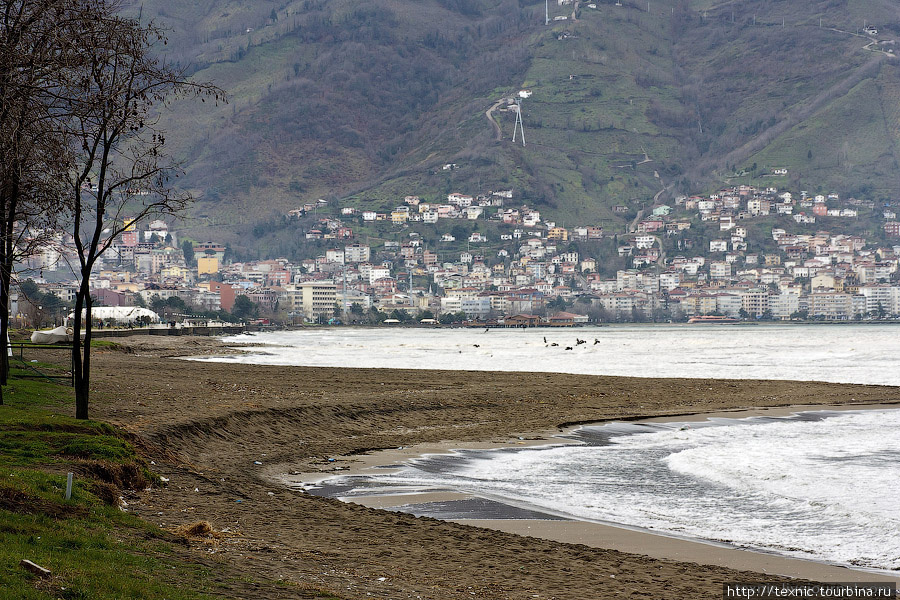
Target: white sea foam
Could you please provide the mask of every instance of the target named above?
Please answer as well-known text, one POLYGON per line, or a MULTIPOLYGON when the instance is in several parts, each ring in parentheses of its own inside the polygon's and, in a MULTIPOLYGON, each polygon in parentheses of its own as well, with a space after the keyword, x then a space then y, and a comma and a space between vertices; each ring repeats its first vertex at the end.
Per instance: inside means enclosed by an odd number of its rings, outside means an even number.
POLYGON ((342 367, 528 371, 657 377, 682 377, 811 380, 850 383, 900 385, 900 369, 896 369, 896 358, 900 353, 900 329, 890 325, 843 325, 837 326, 793 325, 715 326, 657 325, 567 329, 494 330, 448 329, 339 328, 267 333, 224 338, 230 344, 261 343, 272 344, 245 354, 198 359, 238 363, 342 367), (576 338, 586 339, 587 343, 576 345, 576 338))
MULTIPOLYGON (((613 437, 609 444, 461 454, 459 460, 422 460, 396 474, 382 476, 347 494, 365 493, 368 485, 389 485, 395 489, 450 488, 590 520, 606 521, 813 559, 881 569, 900 569, 900 512, 893 509, 900 494, 900 411, 866 411, 820 419, 761 420, 711 427, 688 424, 659 431, 613 437)), ((900 385, 900 337, 896 326, 882 325, 799 326, 773 325, 750 327, 630 326, 560 330, 485 330, 337 329, 274 333, 228 338, 228 342, 272 344, 246 354, 208 359, 238 363, 312 366, 530 371, 660 377, 816 380, 849 383, 900 385)))
POLYGON ((443 459, 423 459, 396 473, 377 477, 378 485, 453 489, 588 520, 603 521, 782 553, 787 555, 876 569, 900 569, 900 515, 895 506, 900 493, 900 410, 851 412, 818 420, 770 419, 754 421, 720 420, 718 427, 687 424, 682 428, 612 437, 608 444, 467 453, 448 468, 436 469, 443 459))

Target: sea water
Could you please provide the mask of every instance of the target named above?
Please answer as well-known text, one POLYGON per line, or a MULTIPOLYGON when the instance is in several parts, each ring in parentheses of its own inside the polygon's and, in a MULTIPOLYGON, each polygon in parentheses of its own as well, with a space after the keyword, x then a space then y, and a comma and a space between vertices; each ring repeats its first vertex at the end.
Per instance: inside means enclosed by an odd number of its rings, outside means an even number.
MULTIPOLYGON (((582 428, 576 445, 496 451, 460 452, 453 457, 428 457, 414 461, 398 472, 341 484, 342 495, 400 490, 445 489, 468 492, 505 503, 572 518, 606 522, 799 557, 875 569, 900 569, 900 512, 896 508, 900 492, 900 409, 841 413, 817 412, 790 418, 717 419, 708 423, 620 424, 582 428)), ((836 325, 684 326, 680 325, 516 330, 344 328, 272 333, 225 338, 235 345, 258 343, 245 354, 201 359, 253 364, 354 367, 530 371, 660 377, 814 380, 847 383, 900 385, 900 329, 890 325, 836 325)))
MULTIPOLYGON (((900 434, 900 409, 845 412, 821 411, 780 418, 716 419, 707 422, 614 424, 581 428, 577 433, 578 445, 458 452, 453 456, 428 456, 411 461, 395 472, 328 482, 340 486, 342 497, 435 490, 459 491, 562 517, 623 525, 669 535, 682 536, 808 559, 879 570, 900 570, 900 434)), ((427 506, 411 506, 409 512, 429 514, 427 506)))
POLYGON ((252 364, 343 367, 548 372, 628 376, 798 380, 872 384, 899 385, 900 325, 761 325, 755 326, 669 325, 590 327, 571 329, 490 329, 335 328, 264 333, 223 338, 233 345, 263 344, 247 348, 244 354, 197 359, 252 364))

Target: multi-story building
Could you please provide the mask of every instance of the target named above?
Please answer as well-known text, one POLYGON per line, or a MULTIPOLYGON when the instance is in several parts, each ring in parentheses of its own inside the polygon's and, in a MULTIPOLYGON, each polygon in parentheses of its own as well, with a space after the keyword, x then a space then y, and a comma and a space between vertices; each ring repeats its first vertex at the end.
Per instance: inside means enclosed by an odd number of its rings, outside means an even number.
POLYGON ((897 313, 897 308, 900 308, 894 305, 894 298, 900 296, 897 292, 900 288, 893 286, 882 284, 872 284, 859 286, 859 294, 865 298, 865 313, 877 316, 883 316, 897 313))
POLYGON ((346 260, 345 249, 328 249, 326 251, 325 258, 326 262, 331 263, 340 264, 344 264, 346 260))
POLYGON ((491 298, 488 296, 475 296, 477 297, 461 298, 460 305, 460 310, 466 313, 467 316, 485 319, 491 310, 491 298))
POLYGON ((302 302, 300 308, 304 315, 308 319, 313 320, 321 316, 330 317, 333 313, 336 302, 336 287, 334 283, 330 281, 324 282, 306 282, 299 284, 302 295, 302 302))
POLYGON ((778 319, 785 320, 789 319, 792 315, 799 311, 799 295, 790 293, 783 293, 769 296, 769 308, 772 314, 773 318, 778 319))
POLYGON ((853 300, 850 294, 834 292, 822 292, 809 295, 809 314, 813 317, 819 317, 829 320, 846 320, 853 317, 853 300))
POLYGON ((302 313, 306 320, 315 321, 321 318, 329 318, 333 316, 336 304, 338 304, 337 289, 334 281, 309 281, 285 286, 280 295, 281 299, 290 310, 302 313))
POLYGON ((715 295, 716 299, 716 312, 729 317, 736 318, 740 316, 740 312, 743 306, 742 296, 740 294, 726 293, 720 293, 715 295))
POLYGON ((771 309, 769 303, 770 295, 768 289, 759 288, 755 288, 741 293, 742 308, 750 317, 759 317, 771 309))
POLYGON ((723 261, 715 261, 710 263, 710 277, 713 279, 728 279, 731 275, 731 264, 723 261))

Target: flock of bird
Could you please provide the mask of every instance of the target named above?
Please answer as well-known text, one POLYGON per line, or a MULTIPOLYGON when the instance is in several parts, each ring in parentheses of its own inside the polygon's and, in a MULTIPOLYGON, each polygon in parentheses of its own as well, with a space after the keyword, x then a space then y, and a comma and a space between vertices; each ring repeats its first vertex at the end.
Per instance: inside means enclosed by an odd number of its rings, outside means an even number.
MULTIPOLYGON (((559 347, 559 344, 555 342, 549 343, 544 335, 543 340, 545 347, 559 347)), ((575 347, 583 344, 587 344, 588 341, 577 338, 576 339, 575 347)), ((593 345, 596 345, 601 343, 599 339, 595 338, 593 345)), ((565 350, 569 351, 575 348, 572 346, 565 346, 565 350)), ((473 344, 473 347, 480 348, 480 344, 473 344)), ((485 329, 485 333, 488 333, 489 329, 485 329)))
MULTIPOLYGON (((558 343, 554 342, 548 344, 545 336, 543 340, 545 344, 545 347, 558 347, 559 345, 558 343)), ((587 343, 587 341, 582 339, 576 338, 576 342, 575 346, 581 345, 587 343)), ((572 350, 575 348, 572 346, 565 346, 565 350, 572 350)), ((600 340, 595 338, 594 345, 601 344, 600 340)))

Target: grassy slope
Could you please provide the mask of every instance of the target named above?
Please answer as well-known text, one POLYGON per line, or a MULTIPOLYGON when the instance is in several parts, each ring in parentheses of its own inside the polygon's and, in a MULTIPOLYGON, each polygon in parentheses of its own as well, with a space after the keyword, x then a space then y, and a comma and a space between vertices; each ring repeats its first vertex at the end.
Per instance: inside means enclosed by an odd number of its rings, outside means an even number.
MULTIPOLYGON (((115 428, 100 422, 76 420, 65 415, 74 413, 72 389, 42 380, 20 378, 24 372, 13 370, 10 386, 4 388, 4 405, 0 406, 0 540, 0 600, 56 598, 138 598, 201 599, 235 594, 232 584, 245 579, 240 573, 230 573, 226 565, 194 562, 179 538, 148 524, 109 503, 120 495, 114 483, 124 487, 149 485, 154 478, 129 442, 115 428), (19 566, 21 559, 28 559, 52 571, 50 578, 38 578, 19 566), (65 501, 66 471, 76 472, 72 498, 65 501)), ((309 597, 321 597, 310 591, 309 597)), ((260 582, 263 586, 277 583, 260 582)))
MULTIPOLYGON (((806 164, 808 171, 795 174, 801 187, 819 192, 830 191, 817 176, 827 172, 823 179, 835 185, 858 193, 863 191, 867 181, 881 182, 896 168, 892 151, 892 141, 885 124, 884 114, 880 103, 874 100, 880 95, 877 82, 866 80, 853 88, 848 95, 833 102, 824 110, 785 133, 752 159, 762 165, 773 166, 806 164)), ((873 190, 880 195, 896 193, 895 185, 873 190)))

